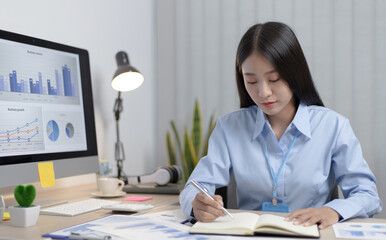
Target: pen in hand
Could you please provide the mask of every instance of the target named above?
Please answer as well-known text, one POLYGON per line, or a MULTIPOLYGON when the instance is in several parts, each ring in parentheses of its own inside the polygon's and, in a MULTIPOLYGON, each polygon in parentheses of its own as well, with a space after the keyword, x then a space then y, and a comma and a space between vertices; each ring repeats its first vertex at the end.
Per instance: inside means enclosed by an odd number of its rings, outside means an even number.
MULTIPOLYGON (((215 201, 215 199, 206 192, 205 189, 194 180, 192 180, 189 182, 201 192, 203 193, 212 200, 215 201)), ((227 214, 227 215, 233 219, 234 217, 223 207, 222 206, 222 211, 227 214)))

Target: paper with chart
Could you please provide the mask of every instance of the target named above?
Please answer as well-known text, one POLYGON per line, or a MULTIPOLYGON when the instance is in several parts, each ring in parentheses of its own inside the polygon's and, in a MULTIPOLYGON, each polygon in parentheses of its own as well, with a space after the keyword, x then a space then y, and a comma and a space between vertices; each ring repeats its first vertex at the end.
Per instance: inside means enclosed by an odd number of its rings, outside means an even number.
POLYGON ((154 219, 152 218, 158 219, 164 221, 169 221, 177 223, 178 222, 182 222, 188 218, 186 216, 180 208, 172 210, 164 211, 150 213, 146 213, 146 215, 138 215, 141 216, 145 217, 154 219))
POLYGON ((223 239, 216 236, 205 237, 207 236, 189 234, 190 227, 179 223, 180 222, 175 223, 170 221, 161 220, 156 218, 150 218, 143 216, 125 216, 126 222, 114 223, 106 224, 102 226, 91 227, 91 229, 100 231, 123 238, 128 240, 133 239, 138 239, 138 236, 141 236, 141 239, 145 240, 149 239, 154 240, 156 235, 157 240, 172 239, 183 239, 196 240, 223 239))
MULTIPOLYGON (((76 225, 66 228, 53 232, 43 235, 43 237, 50 237, 54 235, 57 236, 64 236, 62 237, 68 236, 72 233, 76 233, 80 234, 84 236, 93 237, 103 237, 107 235, 106 233, 98 230, 99 227, 104 225, 107 224, 118 224, 122 222, 126 222, 127 220, 127 216, 119 215, 110 215, 110 216, 98 219, 81 224, 76 225)), ((122 240, 125 238, 117 237, 119 236, 110 235, 112 238, 112 240, 122 240)))
MULTIPOLYGON (((139 235, 141 240, 152 240, 156 237, 157 240, 172 239, 197 240, 243 240, 256 239, 255 237, 251 237, 221 236, 212 235, 190 234, 189 230, 192 226, 180 224, 181 217, 179 211, 167 211, 154 214, 139 216, 124 216, 127 221, 123 222, 107 224, 100 226, 91 227, 89 228, 104 232, 111 235, 118 236, 124 239, 138 239, 139 235), (179 221, 172 221, 177 220, 179 221)), ((273 238, 258 238, 261 239, 267 239, 271 240, 273 238)))
POLYGON ((386 224, 378 223, 367 223, 349 222, 345 222, 343 223, 338 223, 333 225, 334 232, 336 238, 357 239, 386 239, 386 224))
MULTIPOLYGON (((170 211, 160 212, 152 214, 140 216, 120 215, 112 215, 84 223, 73 226, 53 232, 43 235, 43 237, 47 237, 60 236, 64 237, 68 236, 72 233, 76 233, 90 237, 104 237, 108 235, 112 237, 112 240, 124 240, 136 239, 147 240, 147 239, 154 240, 156 236, 157 240, 169 239, 198 240, 255 240, 255 237, 218 236, 212 235, 198 235, 189 233, 190 226, 181 224, 180 222, 183 218, 181 210, 174 210, 170 211)), ((258 238, 261 239, 267 239, 271 240, 273 238, 258 238)))

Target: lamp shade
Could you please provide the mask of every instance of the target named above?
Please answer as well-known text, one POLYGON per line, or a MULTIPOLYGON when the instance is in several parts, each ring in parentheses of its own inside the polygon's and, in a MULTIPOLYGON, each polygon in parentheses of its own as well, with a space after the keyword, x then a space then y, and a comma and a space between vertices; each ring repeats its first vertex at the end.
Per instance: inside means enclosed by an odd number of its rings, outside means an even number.
POLYGON ((134 90, 135 89, 142 85, 144 78, 143 76, 137 69, 130 65, 128 57, 126 53, 122 51, 121 51, 116 54, 116 57, 118 68, 115 73, 112 80, 111 85, 114 90, 122 92, 134 90))

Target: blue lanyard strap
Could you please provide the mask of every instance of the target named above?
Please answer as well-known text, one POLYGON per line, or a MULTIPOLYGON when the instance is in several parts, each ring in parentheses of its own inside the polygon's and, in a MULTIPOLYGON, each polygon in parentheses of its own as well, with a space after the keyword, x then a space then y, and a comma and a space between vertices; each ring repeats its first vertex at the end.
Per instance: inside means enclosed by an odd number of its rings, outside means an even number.
POLYGON ((270 161, 269 154, 267 147, 266 140, 266 136, 264 131, 263 129, 262 133, 264 141, 265 148, 265 152, 267 160, 270 170, 273 181, 273 200, 276 201, 277 195, 277 190, 276 192, 277 187, 277 183, 278 179, 286 161, 293 146, 298 135, 298 132, 300 131, 297 130, 289 148, 285 157, 275 177, 270 161))

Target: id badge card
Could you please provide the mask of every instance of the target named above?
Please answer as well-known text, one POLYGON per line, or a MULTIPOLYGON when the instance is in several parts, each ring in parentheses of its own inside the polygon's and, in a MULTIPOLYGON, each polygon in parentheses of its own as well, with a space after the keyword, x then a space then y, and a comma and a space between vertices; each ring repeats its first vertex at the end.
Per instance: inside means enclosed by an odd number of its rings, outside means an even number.
POLYGON ((284 203, 280 203, 278 202, 276 206, 271 202, 263 202, 262 207, 262 211, 272 212, 276 212, 289 213, 289 211, 288 204, 284 203))

